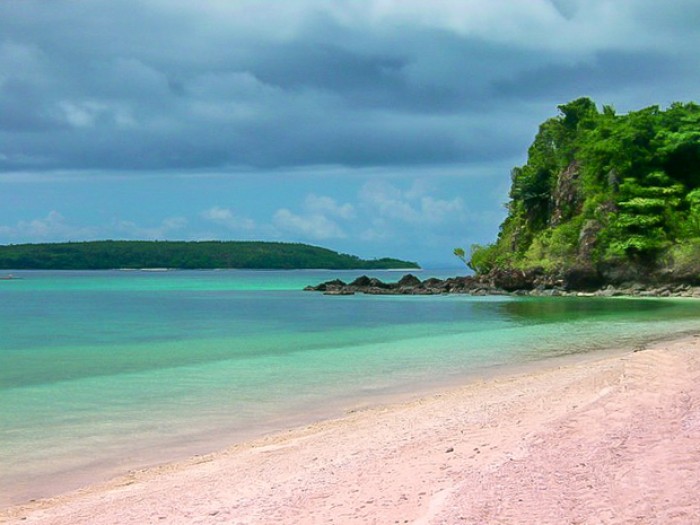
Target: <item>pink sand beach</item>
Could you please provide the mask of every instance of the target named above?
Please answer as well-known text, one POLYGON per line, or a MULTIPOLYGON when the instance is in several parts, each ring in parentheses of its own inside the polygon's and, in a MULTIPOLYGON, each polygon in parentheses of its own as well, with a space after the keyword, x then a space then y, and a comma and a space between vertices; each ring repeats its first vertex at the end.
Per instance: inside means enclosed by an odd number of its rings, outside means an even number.
POLYGON ((273 524, 679 524, 700 524, 700 336, 653 345, 650 349, 566 364, 554 364, 548 369, 484 381, 410 402, 352 412, 345 417, 273 435, 188 461, 132 472, 111 482, 4 510, 0 522, 11 524, 273 524))

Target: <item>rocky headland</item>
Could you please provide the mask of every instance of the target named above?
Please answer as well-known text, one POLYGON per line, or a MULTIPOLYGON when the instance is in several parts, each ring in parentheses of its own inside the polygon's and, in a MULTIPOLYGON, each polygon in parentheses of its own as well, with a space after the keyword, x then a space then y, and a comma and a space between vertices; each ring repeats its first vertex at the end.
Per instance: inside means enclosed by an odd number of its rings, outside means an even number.
POLYGON ((560 114, 543 122, 529 149, 527 163, 512 169, 507 216, 501 225, 495 242, 485 245, 472 245, 469 250, 458 248, 453 252, 477 274, 477 281, 467 286, 501 288, 510 293, 547 294, 692 295, 700 284, 700 133, 700 105, 675 103, 665 110, 655 106, 621 115, 606 105, 601 112, 591 99, 581 98, 558 107, 560 114))
POLYGON ((507 294, 545 296, 573 295, 620 296, 700 297, 700 133, 700 105, 693 103, 675 103, 664 110, 657 106, 618 115, 610 105, 599 111, 592 99, 580 98, 558 107, 559 114, 542 123, 528 152, 527 163, 512 170, 507 216, 501 225, 495 242, 485 245, 472 245, 469 250, 457 247, 453 253, 475 272, 474 276, 421 280, 410 274, 395 283, 385 283, 377 279, 362 277, 350 283, 331 281, 308 289, 339 295, 356 293, 428 295, 451 293, 478 295, 507 294))

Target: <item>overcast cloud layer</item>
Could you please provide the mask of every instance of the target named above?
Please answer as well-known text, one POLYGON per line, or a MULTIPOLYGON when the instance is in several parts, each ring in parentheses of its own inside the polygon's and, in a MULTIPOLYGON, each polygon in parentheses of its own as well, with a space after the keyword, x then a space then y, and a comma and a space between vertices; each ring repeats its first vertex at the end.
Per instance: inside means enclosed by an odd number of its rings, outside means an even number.
POLYGON ((502 217, 510 166, 521 162, 540 121, 556 114, 556 105, 584 95, 621 111, 696 99, 700 82, 700 3, 695 0, 493 0, 489 1, 329 0, 199 0, 102 0, 64 1, 4 0, 0 5, 0 243, 102 238, 245 238, 312 242, 367 256, 397 255, 424 262, 449 262, 451 246, 491 240, 502 217))

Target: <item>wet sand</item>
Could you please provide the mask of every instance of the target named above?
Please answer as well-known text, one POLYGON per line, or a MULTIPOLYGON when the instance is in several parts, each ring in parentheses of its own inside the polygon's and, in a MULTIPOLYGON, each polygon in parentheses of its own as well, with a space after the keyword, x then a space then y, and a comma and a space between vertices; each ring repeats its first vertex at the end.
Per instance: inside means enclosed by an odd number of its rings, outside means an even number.
POLYGON ((426 524, 700 524, 700 337, 695 336, 653 345, 649 349, 575 363, 553 364, 547 369, 491 379, 414 401, 353 412, 344 417, 276 434, 183 462, 132 472, 113 481, 2 511, 0 522, 11 524, 188 524, 192 523, 263 524, 388 524, 399 523, 426 524))

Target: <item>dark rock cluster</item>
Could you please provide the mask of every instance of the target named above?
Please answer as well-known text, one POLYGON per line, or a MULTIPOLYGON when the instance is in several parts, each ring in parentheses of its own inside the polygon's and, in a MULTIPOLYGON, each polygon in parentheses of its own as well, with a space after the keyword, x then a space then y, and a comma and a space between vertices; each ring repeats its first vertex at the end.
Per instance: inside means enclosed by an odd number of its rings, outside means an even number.
POLYGON ((338 279, 322 283, 315 286, 307 286, 305 290, 323 292, 328 295, 350 295, 356 293, 391 295, 429 295, 449 293, 468 293, 475 294, 481 291, 483 295, 498 292, 483 284, 473 277, 456 277, 443 280, 435 278, 430 278, 423 281, 411 274, 407 274, 396 283, 386 283, 376 278, 370 278, 366 276, 361 276, 350 283, 346 283, 338 279))
POLYGON ((654 297, 700 297, 700 286, 693 286, 689 284, 648 284, 636 282, 625 282, 617 284, 604 284, 597 275, 584 268, 572 269, 559 278, 555 278, 543 272, 537 271, 499 270, 486 275, 454 277, 446 279, 430 278, 422 280, 411 274, 407 274, 396 283, 385 283, 379 279, 362 276, 349 283, 336 279, 313 286, 307 286, 304 290, 322 292, 327 295, 351 295, 358 293, 377 295, 416 295, 465 294, 477 296, 496 295, 539 296, 545 297, 562 296, 608 297, 621 296, 654 297))

